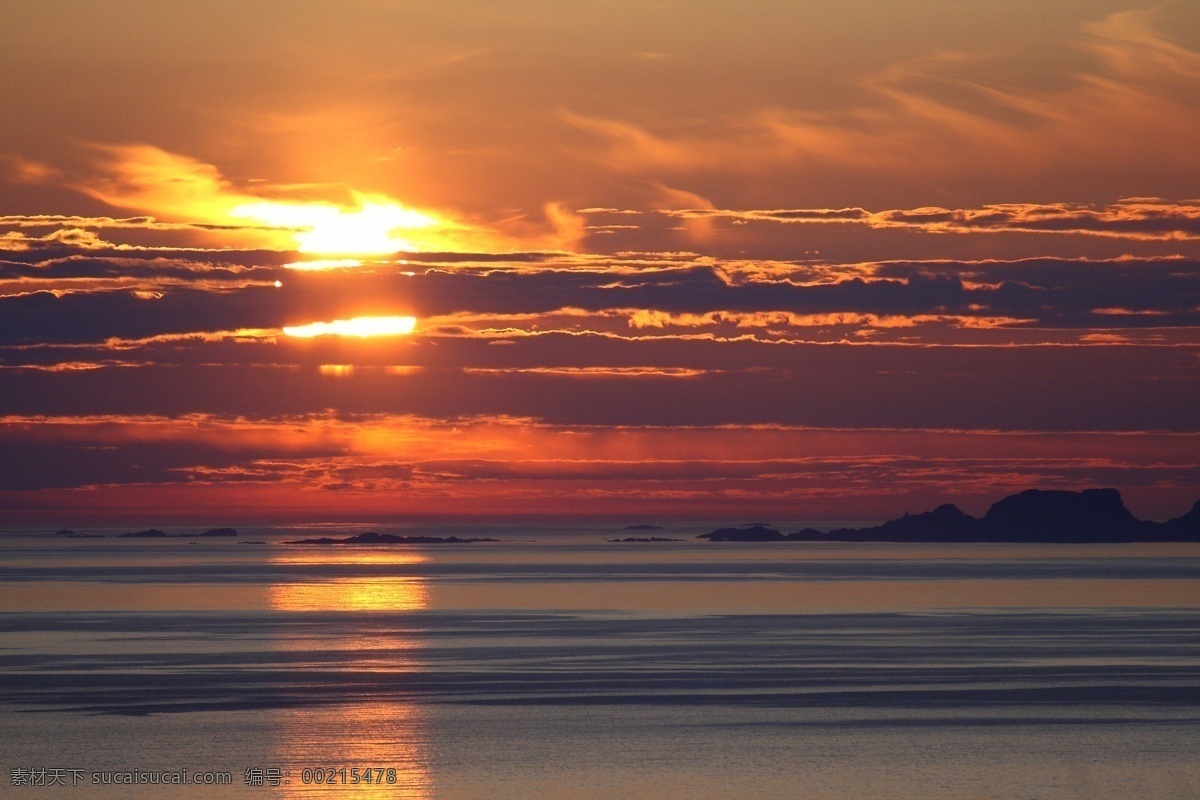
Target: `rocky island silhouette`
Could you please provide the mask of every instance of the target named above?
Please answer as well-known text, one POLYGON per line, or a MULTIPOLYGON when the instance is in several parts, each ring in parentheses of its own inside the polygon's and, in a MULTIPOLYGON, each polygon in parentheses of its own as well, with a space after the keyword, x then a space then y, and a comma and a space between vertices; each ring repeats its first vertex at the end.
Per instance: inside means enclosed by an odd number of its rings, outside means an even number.
POLYGON ((969 516, 953 504, 944 504, 929 512, 909 514, 874 527, 856 529, 846 528, 824 532, 808 528, 787 535, 760 522, 739 528, 722 528, 696 537, 714 542, 832 541, 853 542, 906 542, 1077 543, 1200 542, 1200 500, 1186 514, 1161 523, 1137 519, 1125 506, 1117 489, 1095 487, 1081 492, 1031 489, 1004 498, 992 505, 982 518, 969 516))

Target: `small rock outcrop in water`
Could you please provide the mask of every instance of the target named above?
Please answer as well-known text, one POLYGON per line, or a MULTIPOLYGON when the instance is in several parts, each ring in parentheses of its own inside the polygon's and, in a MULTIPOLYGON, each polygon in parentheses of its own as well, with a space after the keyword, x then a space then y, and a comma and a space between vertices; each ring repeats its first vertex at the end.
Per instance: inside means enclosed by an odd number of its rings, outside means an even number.
POLYGON ((1106 543, 1155 542, 1200 542, 1200 501, 1187 514, 1162 523, 1139 520, 1126 508, 1117 490, 1109 488, 1072 491, 1027 490, 1005 498, 994 504, 981 519, 966 514, 952 504, 945 504, 930 512, 908 514, 875 527, 858 529, 840 529, 824 532, 809 528, 787 535, 762 525, 740 528, 724 528, 697 537, 716 542, 823 541, 876 542, 1106 543))
POLYGON ((361 534, 341 539, 325 538, 287 541, 283 544, 298 545, 359 545, 398 544, 402 545, 419 544, 462 544, 482 542, 496 542, 500 540, 485 538, 475 538, 465 539, 453 536, 447 537, 417 536, 402 536, 372 532, 361 534))

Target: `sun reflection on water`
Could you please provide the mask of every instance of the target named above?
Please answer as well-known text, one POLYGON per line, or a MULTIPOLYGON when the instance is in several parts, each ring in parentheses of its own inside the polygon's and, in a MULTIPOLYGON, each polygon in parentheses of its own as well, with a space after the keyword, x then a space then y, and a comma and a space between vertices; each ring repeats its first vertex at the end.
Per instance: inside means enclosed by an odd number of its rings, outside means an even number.
POLYGON ((425 609, 428 604, 427 591, 422 578, 382 577, 378 578, 336 578, 313 582, 277 584, 270 589, 270 604, 273 609, 284 611, 411 611, 425 609))
POLYGON ((431 796, 432 782, 429 766, 428 726, 425 709, 412 702, 364 702, 331 707, 287 709, 279 717, 279 745, 282 763, 288 776, 279 796, 286 798, 334 798, 424 800, 431 796), (370 780, 366 779, 367 769, 371 770, 370 780))
MULTIPOLYGON (((268 597, 271 608, 281 612, 352 612, 341 635, 291 636, 278 639, 277 648, 290 653, 313 652, 314 663, 328 664, 319 651, 336 648, 338 657, 351 657, 335 669, 353 671, 347 682, 370 673, 373 695, 368 699, 285 708, 276 712, 276 760, 286 776, 277 796, 287 798, 378 798, 422 800, 431 796, 431 783, 427 709, 402 695, 404 674, 420 671, 418 638, 412 635, 411 626, 384 615, 377 626, 371 622, 376 613, 421 611, 430 605, 425 577, 401 575, 342 575, 271 585, 268 597)), ((404 566, 427 562, 427 557, 410 552, 323 548, 294 551, 272 557, 273 564, 327 566, 342 571, 350 564, 373 568, 393 566, 401 573, 404 566)))
MULTIPOLYGON (((304 581, 274 584, 269 587, 268 600, 270 608, 281 611, 416 611, 428 608, 428 592, 424 577, 399 575, 358 575, 352 576, 333 576, 304 581)), ((353 550, 322 548, 318 550, 302 550, 271 556, 272 564, 342 567, 351 566, 402 566, 426 563, 428 558, 418 553, 370 550, 353 550)))
POLYGON ((430 559, 424 554, 410 550, 366 548, 346 548, 319 547, 312 549, 301 548, 282 553, 272 554, 270 560, 272 564, 384 565, 404 565, 428 563, 430 559))

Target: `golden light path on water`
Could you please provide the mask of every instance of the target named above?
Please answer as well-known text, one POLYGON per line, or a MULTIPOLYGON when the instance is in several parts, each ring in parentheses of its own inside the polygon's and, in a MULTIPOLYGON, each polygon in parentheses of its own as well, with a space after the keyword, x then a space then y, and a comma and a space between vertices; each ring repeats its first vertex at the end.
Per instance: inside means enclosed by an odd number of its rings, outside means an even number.
POLYGON ((413 331, 417 321, 415 317, 407 316, 387 316, 385 317, 359 317, 346 320, 336 320, 329 322, 316 322, 299 326, 285 326, 282 330, 288 336, 300 338, 310 338, 327 335, 350 336, 364 338, 378 336, 406 335, 413 331))
MULTIPOLYGON (((422 610, 428 607, 428 593, 424 578, 393 576, 330 578, 314 581, 273 584, 269 591, 269 608, 284 611, 403 611, 422 610)), ((414 553, 368 552, 350 552, 323 547, 317 552, 302 552, 271 556, 271 563, 279 565, 388 566, 401 566, 427 563, 427 557, 414 553)))
MULTIPOLYGON (((278 796, 288 798, 348 798, 422 800, 430 796, 432 784, 425 709, 395 693, 372 699, 276 710, 276 763, 291 775, 278 796), (370 768, 370 781, 363 777, 370 768)), ((427 588, 423 577, 365 576, 275 584, 269 588, 268 601, 273 611, 302 613, 346 612, 355 614, 418 611, 430 606, 427 588)), ((405 673, 421 669, 414 656, 420 643, 410 636, 389 634, 345 638, 337 645, 353 656, 353 671, 396 673, 398 683, 405 673)), ((323 547, 316 551, 272 555, 271 562, 279 565, 400 566, 424 563, 429 559, 417 553, 352 551, 323 547)), ((286 636, 277 642, 280 649, 296 655, 329 646, 328 641, 286 636)))

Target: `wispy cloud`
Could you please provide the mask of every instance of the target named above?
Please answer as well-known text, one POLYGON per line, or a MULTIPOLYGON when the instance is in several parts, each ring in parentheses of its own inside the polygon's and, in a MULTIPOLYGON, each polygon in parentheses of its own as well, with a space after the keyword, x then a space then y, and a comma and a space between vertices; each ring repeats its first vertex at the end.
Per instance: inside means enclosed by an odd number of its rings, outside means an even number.
POLYGON ((1151 241, 1157 240, 1200 241, 1200 201, 1189 200, 1174 202, 1140 198, 1127 200, 1103 207, 1073 204, 990 204, 978 209, 953 209, 930 207, 872 212, 861 208, 817 209, 734 210, 701 208, 660 211, 665 215, 686 219, 720 219, 738 222, 773 222, 789 224, 838 224, 861 225, 877 229, 905 229, 933 233, 1003 233, 1007 232, 1080 235, 1151 241))
POLYGON ((863 101, 852 107, 823 111, 769 106, 735 119, 708 118, 704 123, 653 130, 636 122, 563 111, 563 121, 591 136, 601 147, 580 154, 626 172, 666 171, 680 173, 702 170, 757 172, 789 165, 806 169, 839 169, 930 176, 1052 172, 1056 170, 1137 165, 1194 171, 1200 164, 1196 149, 1178 146, 1200 128, 1200 108, 1194 100, 1200 85, 1200 54, 1173 42, 1158 28, 1152 9, 1119 12, 1085 25, 1073 41, 1063 44, 1086 62, 1053 86, 1019 86, 1006 79, 1003 53, 986 55, 949 51, 931 53, 861 77, 856 83, 863 101))

